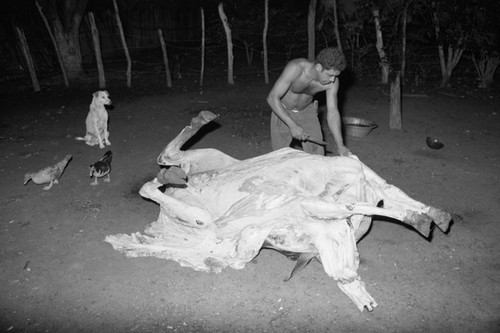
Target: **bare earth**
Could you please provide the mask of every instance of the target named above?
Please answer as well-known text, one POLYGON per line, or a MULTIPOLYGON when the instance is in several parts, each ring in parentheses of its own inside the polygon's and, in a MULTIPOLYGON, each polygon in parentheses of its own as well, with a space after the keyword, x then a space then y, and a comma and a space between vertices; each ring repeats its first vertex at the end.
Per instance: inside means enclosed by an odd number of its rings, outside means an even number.
MULTIPOLYGON (((455 221, 446 235, 436 228, 430 241, 399 223, 376 220, 367 236, 358 243, 361 259, 359 273, 379 306, 372 312, 361 312, 324 272, 320 264, 314 261, 288 283, 282 282, 295 264, 277 252, 265 250, 242 270, 225 269, 221 274, 200 273, 171 261, 152 258, 127 259, 102 240, 107 234, 140 232, 159 215, 159 206, 140 197, 137 190, 160 171, 155 159, 167 143, 201 110, 209 110, 221 116, 195 140, 193 147, 213 147, 242 160, 270 151, 268 120, 271 115, 264 98, 271 86, 239 79, 234 87, 221 82, 205 88, 201 95, 197 85, 176 81, 172 90, 108 87, 115 107, 110 112, 110 138, 113 155, 111 182, 91 187, 87 166, 101 158, 105 151, 74 140, 85 132, 84 123, 94 88, 19 94, 1 99, 0 153, 0 332, 191 332, 195 331, 258 332, 500 332, 500 263, 499 259, 500 179, 500 129, 499 98, 486 94, 449 96, 430 90, 427 97, 403 97, 404 130, 389 130, 389 97, 375 84, 358 84, 344 90, 342 108, 343 116, 360 116, 377 122, 380 126, 364 139, 347 139, 347 145, 359 158, 389 182, 397 186, 415 199, 452 213, 455 221), (47 192, 32 182, 23 187, 23 176, 62 159, 67 153, 74 156, 59 183, 47 192), (425 143, 426 136, 436 136, 446 145, 440 150, 430 150, 425 143)), ((330 151, 333 139, 327 132, 330 151)))

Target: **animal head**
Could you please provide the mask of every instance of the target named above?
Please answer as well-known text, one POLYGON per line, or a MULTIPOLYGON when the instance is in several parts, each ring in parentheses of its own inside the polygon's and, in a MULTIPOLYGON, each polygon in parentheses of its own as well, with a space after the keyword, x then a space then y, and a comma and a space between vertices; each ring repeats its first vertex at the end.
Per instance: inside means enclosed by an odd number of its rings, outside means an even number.
POLYGON ((108 150, 110 151, 108 151, 103 155, 103 159, 107 159, 107 160, 111 161, 112 157, 112 151, 108 150))
POLYGON ((100 105, 110 105, 112 102, 110 98, 109 99, 109 94, 107 91, 103 90, 104 91, 97 91, 93 93, 93 103, 96 103, 100 105))

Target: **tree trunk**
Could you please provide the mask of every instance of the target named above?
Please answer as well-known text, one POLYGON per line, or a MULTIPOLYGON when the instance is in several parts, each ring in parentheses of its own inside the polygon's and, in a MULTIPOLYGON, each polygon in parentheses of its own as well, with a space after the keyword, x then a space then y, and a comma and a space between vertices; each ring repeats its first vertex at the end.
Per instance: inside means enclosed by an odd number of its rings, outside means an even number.
POLYGON ((58 9, 56 5, 56 1, 47 2, 50 4, 49 9, 52 22, 54 39, 59 50, 63 64, 67 72, 69 79, 74 79, 78 77, 83 73, 82 64, 82 59, 79 40, 79 29, 81 21, 87 5, 88 0, 63 0, 62 8, 58 9), (61 16, 64 21, 64 26, 61 20, 61 16))
POLYGON ((398 73, 395 80, 391 85, 390 100, 390 129, 402 129, 401 104, 401 94, 400 79, 401 75, 398 73))
POLYGON ((252 44, 245 40, 243 43, 245 47, 247 61, 247 65, 251 65, 252 63, 253 55, 253 51, 252 44))
POLYGON ((205 56, 205 22, 204 9, 200 7, 201 19, 202 36, 201 47, 201 61, 200 80, 200 87, 204 86, 203 85, 204 74, 205 56))
POLYGON ((66 69, 64 65, 60 51, 58 47, 54 36, 47 19, 43 12, 41 7, 37 1, 35 1, 35 3, 42 19, 46 27, 54 47, 58 59, 62 74, 65 85, 67 88, 69 85, 69 83, 67 74, 66 69))
POLYGON ((455 50, 450 44, 448 47, 448 56, 446 61, 443 42, 440 39, 440 23, 437 9, 437 5, 435 1, 432 4, 433 11, 432 14, 435 31, 435 34, 438 45, 438 49, 440 60, 442 78, 441 82, 440 87, 443 88, 449 85, 449 81, 451 77, 453 71, 456 66, 460 60, 464 50, 462 37, 457 42, 457 47, 455 50))
POLYGON ((269 84, 268 64, 267 43, 267 34, 269 21, 268 14, 268 4, 269 0, 265 0, 265 16, 264 14, 265 20, 263 34, 263 55, 265 84, 269 84))
POLYGON ((113 3, 115 11, 115 15, 120 34, 121 39, 127 61, 127 73, 126 71, 127 79, 127 87, 130 88, 131 86, 131 69, 132 63, 128 48, 125 37, 119 13, 119 11, 116 0, 113 0, 113 3))
POLYGON ((162 31, 161 29, 158 29, 159 38, 161 46, 164 62, 166 78, 167 83, 167 87, 171 88, 172 86, 172 82, 169 64, 169 62, 167 50, 162 31))
POLYGON ((233 53, 233 46, 232 39, 231 30, 229 26, 227 17, 224 12, 223 7, 223 3, 220 3, 218 7, 220 17, 224 27, 226 34, 227 39, 228 59, 228 84, 232 85, 234 84, 233 71, 233 62, 234 58, 233 53))
POLYGON ((26 38, 24 32, 19 27, 15 27, 17 33, 20 41, 22 51, 26 61, 30 74, 31 77, 34 90, 36 92, 40 91, 40 87, 36 73, 36 70, 34 65, 26 38))
POLYGON ((334 30, 337 41, 337 47, 341 50, 339 51, 343 52, 338 25, 338 19, 337 4, 337 0, 332 0, 333 4, 334 22, 334 30))
POLYGON ((408 3, 404 8, 402 24, 402 49, 401 70, 401 78, 404 82, 405 73, 406 61, 406 44, 407 40, 406 39, 407 19, 408 3))
POLYGON ((96 61, 98 70, 99 84, 99 88, 102 89, 106 87, 105 81, 105 77, 101 53, 100 42, 99 36, 98 29, 95 22, 94 16, 92 12, 89 12, 88 17, 89 15, 89 21, 90 23, 94 46, 96 61))
POLYGON ((317 0, 311 0, 310 2, 308 16, 308 60, 312 62, 315 58, 315 20, 316 12, 317 0))
POLYGON ((78 31, 72 30, 65 32, 62 28, 58 28, 55 24, 54 29, 54 35, 56 42, 58 48, 61 54, 62 60, 67 72, 68 76, 70 80, 77 78, 83 73, 81 52, 80 48, 78 31))
POLYGON ((381 67, 382 72, 381 83, 387 84, 389 80, 389 66, 390 64, 384 49, 382 30, 381 28, 379 16, 379 12, 378 8, 373 8, 372 11, 374 18, 377 42, 376 43, 376 47, 379 55, 381 67))

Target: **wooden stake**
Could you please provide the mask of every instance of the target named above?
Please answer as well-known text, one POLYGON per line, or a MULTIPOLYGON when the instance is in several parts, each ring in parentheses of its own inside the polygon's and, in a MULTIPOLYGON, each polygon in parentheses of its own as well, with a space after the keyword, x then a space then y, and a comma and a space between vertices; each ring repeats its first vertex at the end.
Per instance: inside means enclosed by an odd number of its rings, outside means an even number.
POLYGON ((315 22, 316 14, 317 0, 310 0, 308 15, 308 60, 312 62, 315 58, 315 22))
POLYGON ((218 7, 219 14, 225 30, 227 39, 228 59, 228 84, 232 85, 234 84, 233 71, 233 62, 234 58, 233 53, 233 46, 231 33, 231 29, 230 29, 227 17, 224 12, 223 7, 223 3, 220 3, 218 7))
POLYGON ((100 44, 99 34, 98 29, 95 22, 94 16, 92 12, 88 12, 90 13, 88 14, 90 23, 94 46, 96 60, 97 64, 99 81, 99 88, 102 88, 101 89, 106 87, 105 78, 101 53, 100 44))
POLYGON ((64 66, 61 55, 54 36, 47 19, 43 13, 41 6, 38 3, 38 1, 35 1, 35 3, 47 29, 48 32, 54 46, 56 53, 60 66, 65 86, 68 87, 69 83, 65 67, 64 66))
POLYGON ((204 9, 200 6, 201 18, 202 35, 201 50, 201 61, 200 80, 200 87, 204 86, 203 85, 204 74, 205 56, 205 24, 204 9))
POLYGON ((127 61, 127 87, 131 88, 131 59, 129 53, 129 52, 124 34, 122 25, 116 0, 113 0, 113 3, 115 11, 115 15, 120 34, 122 43, 127 61))
POLYGON ((264 14, 265 20, 263 34, 263 59, 265 84, 269 84, 268 64, 267 43, 267 35, 269 18, 268 17, 268 1, 270 0, 265 0, 265 7, 264 14))
POLYGON ((167 87, 171 88, 172 86, 171 74, 170 72, 168 56, 166 47, 165 43, 161 29, 158 29, 158 32, 162 50, 164 62, 166 76, 167 82, 167 87))
POLYGON ((34 90, 36 92, 40 91, 40 86, 38 81, 34 64, 32 59, 27 41, 24 33, 20 28, 16 26, 15 28, 17 32, 21 45, 22 51, 27 63, 31 78, 34 90))
POLYGON ((390 104, 390 125, 389 123, 391 129, 401 129, 402 127, 401 99, 401 93, 400 84, 401 72, 398 72, 395 81, 391 83, 390 104))

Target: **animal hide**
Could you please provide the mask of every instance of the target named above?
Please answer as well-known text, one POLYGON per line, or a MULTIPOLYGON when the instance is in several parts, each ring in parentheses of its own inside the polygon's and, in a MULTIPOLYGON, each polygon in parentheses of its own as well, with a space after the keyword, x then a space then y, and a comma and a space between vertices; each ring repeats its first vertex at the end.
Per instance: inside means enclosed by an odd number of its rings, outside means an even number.
POLYGON ((159 218, 147 228, 144 233, 110 235, 104 240, 128 257, 152 256, 177 261, 180 265, 207 272, 219 272, 226 267, 241 269, 257 255, 265 242, 276 249, 296 253, 314 253, 320 259, 325 271, 352 300, 361 311, 365 308, 371 311, 377 304, 367 291, 357 272, 359 259, 356 243, 368 229, 372 216, 383 216, 399 220, 412 226, 427 237, 433 220, 445 232, 451 218, 449 214, 412 199, 399 189, 387 183, 355 157, 325 157, 287 148, 241 161, 232 158, 215 149, 204 149, 181 151, 180 147, 193 133, 186 135, 186 131, 194 132, 213 117, 197 124, 201 114, 167 146, 158 159, 161 164, 181 168, 188 177, 185 186, 167 186, 164 192, 160 176, 144 184, 140 191, 141 195, 158 203, 160 208, 159 218))

